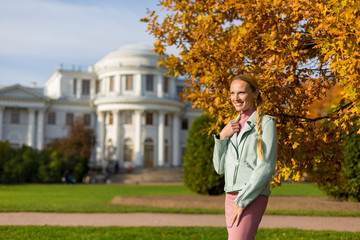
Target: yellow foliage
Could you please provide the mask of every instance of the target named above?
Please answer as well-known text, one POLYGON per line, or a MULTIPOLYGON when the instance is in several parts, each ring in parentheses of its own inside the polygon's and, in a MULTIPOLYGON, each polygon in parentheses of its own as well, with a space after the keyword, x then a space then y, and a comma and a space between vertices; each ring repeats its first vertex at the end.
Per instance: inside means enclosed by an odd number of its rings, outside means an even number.
POLYGON ((157 13, 152 12, 142 20, 148 24, 148 30, 157 40, 153 49, 162 56, 167 47, 176 47, 181 53, 177 56, 171 55, 161 64, 167 67, 169 74, 187 76, 187 85, 183 98, 187 101, 216 117, 219 122, 210 129, 219 129, 219 126, 234 118, 236 113, 230 103, 228 91, 231 79, 238 74, 251 73, 258 79, 265 104, 265 113, 277 117, 278 138, 279 146, 277 176, 273 183, 290 177, 294 180, 299 179, 303 172, 309 169, 313 170, 313 179, 321 184, 336 181, 338 171, 332 171, 342 163, 341 145, 343 135, 356 129, 359 135, 360 97, 360 20, 360 5, 358 1, 342 0, 325 1, 321 0, 306 1, 292 0, 238 1, 234 0, 188 1, 163 0, 159 1, 167 15, 160 21, 157 13), (318 174, 318 169, 324 169, 334 174, 325 177, 318 174), (338 91, 327 99, 335 85, 338 91))

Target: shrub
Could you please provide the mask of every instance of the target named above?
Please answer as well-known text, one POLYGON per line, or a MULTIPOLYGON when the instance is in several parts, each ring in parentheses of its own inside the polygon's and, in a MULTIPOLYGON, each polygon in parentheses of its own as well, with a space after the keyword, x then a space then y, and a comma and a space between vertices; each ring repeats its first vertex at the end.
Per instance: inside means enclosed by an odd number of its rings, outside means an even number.
POLYGON ((26 147, 26 149, 23 153, 22 155, 23 163, 22 161, 23 167, 23 178, 24 182, 37 182, 37 173, 39 166, 39 160, 41 157, 42 153, 35 149, 29 148, 31 147, 26 147))
POLYGON ((323 189, 326 194, 338 199, 355 201, 360 202, 360 139, 360 135, 355 132, 346 137, 345 136, 344 146, 345 150, 343 154, 344 154, 344 161, 341 165, 341 169, 339 175, 338 182, 335 186, 329 183, 323 189))
POLYGON ((1 181, 5 183, 17 183, 32 182, 36 181, 37 170, 38 168, 38 163, 37 161, 40 155, 38 151, 33 149, 25 145, 18 149, 7 149, 5 155, 7 155, 6 159, 4 160, 3 169, 1 177, 1 181))
POLYGON ((0 141, 0 176, 2 176, 4 168, 5 163, 11 159, 15 151, 11 147, 9 142, 7 141, 4 142, 0 141))
POLYGON ((18 149, 13 149, 8 142, 0 142, 0 181, 3 183, 16 183, 35 182, 52 183, 61 182, 62 176, 65 172, 78 182, 81 182, 88 170, 88 163, 95 140, 93 130, 85 125, 83 119, 78 117, 70 127, 68 136, 61 139, 57 139, 48 145, 45 150, 40 151, 24 145, 18 149))
POLYGON ((40 182, 47 183, 52 183, 61 182, 62 172, 61 154, 58 151, 54 150, 46 150, 44 151, 43 152, 43 156, 41 159, 40 165, 38 171, 38 178, 40 182))
POLYGON ((22 159, 20 155, 18 154, 17 154, 14 156, 8 161, 4 164, 3 172, 1 177, 1 181, 4 183, 22 183, 23 181, 22 174, 23 170, 22 159))
POLYGON ((62 168, 62 172, 68 172, 69 176, 71 176, 71 178, 76 180, 77 182, 81 182, 87 173, 89 168, 88 167, 88 160, 87 158, 83 158, 78 155, 70 153, 61 153, 62 168))
POLYGON ((186 151, 184 157, 184 184, 191 190, 201 194, 216 195, 223 193, 224 182, 224 178, 216 173, 213 167, 212 157, 213 155, 214 142, 213 137, 208 135, 206 127, 208 123, 215 121, 206 115, 201 115, 194 120, 188 133, 188 138, 186 144, 186 151))

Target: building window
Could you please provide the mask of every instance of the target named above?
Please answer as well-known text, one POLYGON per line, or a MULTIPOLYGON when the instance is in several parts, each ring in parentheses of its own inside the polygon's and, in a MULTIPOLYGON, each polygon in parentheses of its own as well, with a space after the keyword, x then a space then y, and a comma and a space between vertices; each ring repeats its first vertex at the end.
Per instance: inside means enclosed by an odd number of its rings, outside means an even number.
POLYGON ((169 143, 168 139, 165 139, 165 143, 164 147, 165 145, 164 152, 164 161, 166 164, 169 163, 170 156, 169 155, 169 143))
POLYGON ((113 114, 111 113, 109 113, 108 119, 108 123, 109 125, 113 125, 113 114))
POLYGON ((147 138, 146 140, 145 138, 144 149, 144 167, 153 167, 154 151, 154 143, 152 139, 151 138, 147 138))
POLYGON ((169 126, 170 125, 169 122, 169 114, 165 114, 164 118, 165 126, 169 126))
POLYGON ((73 80, 73 95, 76 96, 77 94, 77 80, 75 77, 73 80))
POLYGON ((48 112, 47 117, 47 124, 51 125, 55 125, 56 123, 56 112, 48 112))
POLYGON ((146 116, 145 123, 147 125, 153 125, 153 113, 151 113, 147 112, 145 118, 146 116))
POLYGON ((72 113, 66 113, 66 125, 71 125, 73 123, 74 119, 74 114, 72 113))
POLYGON ((188 130, 188 119, 187 118, 183 118, 182 121, 182 130, 188 130))
POLYGON ((96 80, 95 83, 95 92, 96 94, 100 92, 100 80, 96 80))
POLYGON ((169 77, 164 77, 163 82, 164 80, 163 85, 164 83, 163 87, 164 93, 168 94, 169 90, 169 77))
POLYGON ((126 111, 124 114, 124 123, 127 124, 131 125, 132 124, 132 120, 133 112, 129 111, 126 111))
POLYGON ((10 122, 12 124, 19 124, 20 122, 20 111, 18 110, 13 110, 11 111, 10 122))
POLYGON ((110 76, 109 81, 109 91, 112 92, 114 91, 114 76, 110 76))
POLYGON ((128 138, 124 140, 124 162, 132 162, 133 160, 133 147, 132 140, 128 138))
POLYGON ((125 90, 128 91, 132 91, 133 89, 133 75, 125 75, 125 90))
POLYGON ((90 94, 90 80, 82 80, 82 95, 85 96, 89 96, 90 94))
POLYGON ((83 119, 84 119, 84 123, 86 126, 90 126, 91 122, 91 115, 89 114, 84 114, 83 119))
POLYGON ((178 86, 176 88, 178 96, 179 95, 183 93, 183 87, 182 86, 178 86))
POLYGON ((145 78, 146 82, 146 91, 154 91, 154 76, 152 75, 146 75, 146 80, 145 78))

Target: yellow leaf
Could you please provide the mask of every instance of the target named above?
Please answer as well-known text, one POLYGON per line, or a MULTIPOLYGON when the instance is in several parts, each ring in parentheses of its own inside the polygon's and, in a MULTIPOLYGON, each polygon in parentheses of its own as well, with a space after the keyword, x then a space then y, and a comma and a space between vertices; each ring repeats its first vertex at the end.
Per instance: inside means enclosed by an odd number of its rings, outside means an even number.
POLYGON ((298 147, 299 143, 298 142, 294 142, 294 144, 292 146, 293 149, 296 149, 298 147))

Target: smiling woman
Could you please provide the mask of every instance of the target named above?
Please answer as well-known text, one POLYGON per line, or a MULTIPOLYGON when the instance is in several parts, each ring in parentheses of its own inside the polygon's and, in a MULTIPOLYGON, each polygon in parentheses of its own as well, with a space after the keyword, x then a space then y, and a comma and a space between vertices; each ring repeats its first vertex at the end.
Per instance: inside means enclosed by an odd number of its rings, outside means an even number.
POLYGON ((224 189, 226 193, 225 206, 226 221, 228 228, 229 239, 233 240, 238 239, 254 239, 262 217, 265 211, 270 193, 270 188, 269 181, 274 171, 276 162, 276 137, 275 118, 263 114, 262 109, 263 102, 256 79, 250 75, 241 75, 234 78, 230 85, 231 101, 235 109, 239 114, 236 120, 230 121, 215 138, 215 144, 213 158, 214 168, 218 174, 225 174, 225 185, 224 189))

